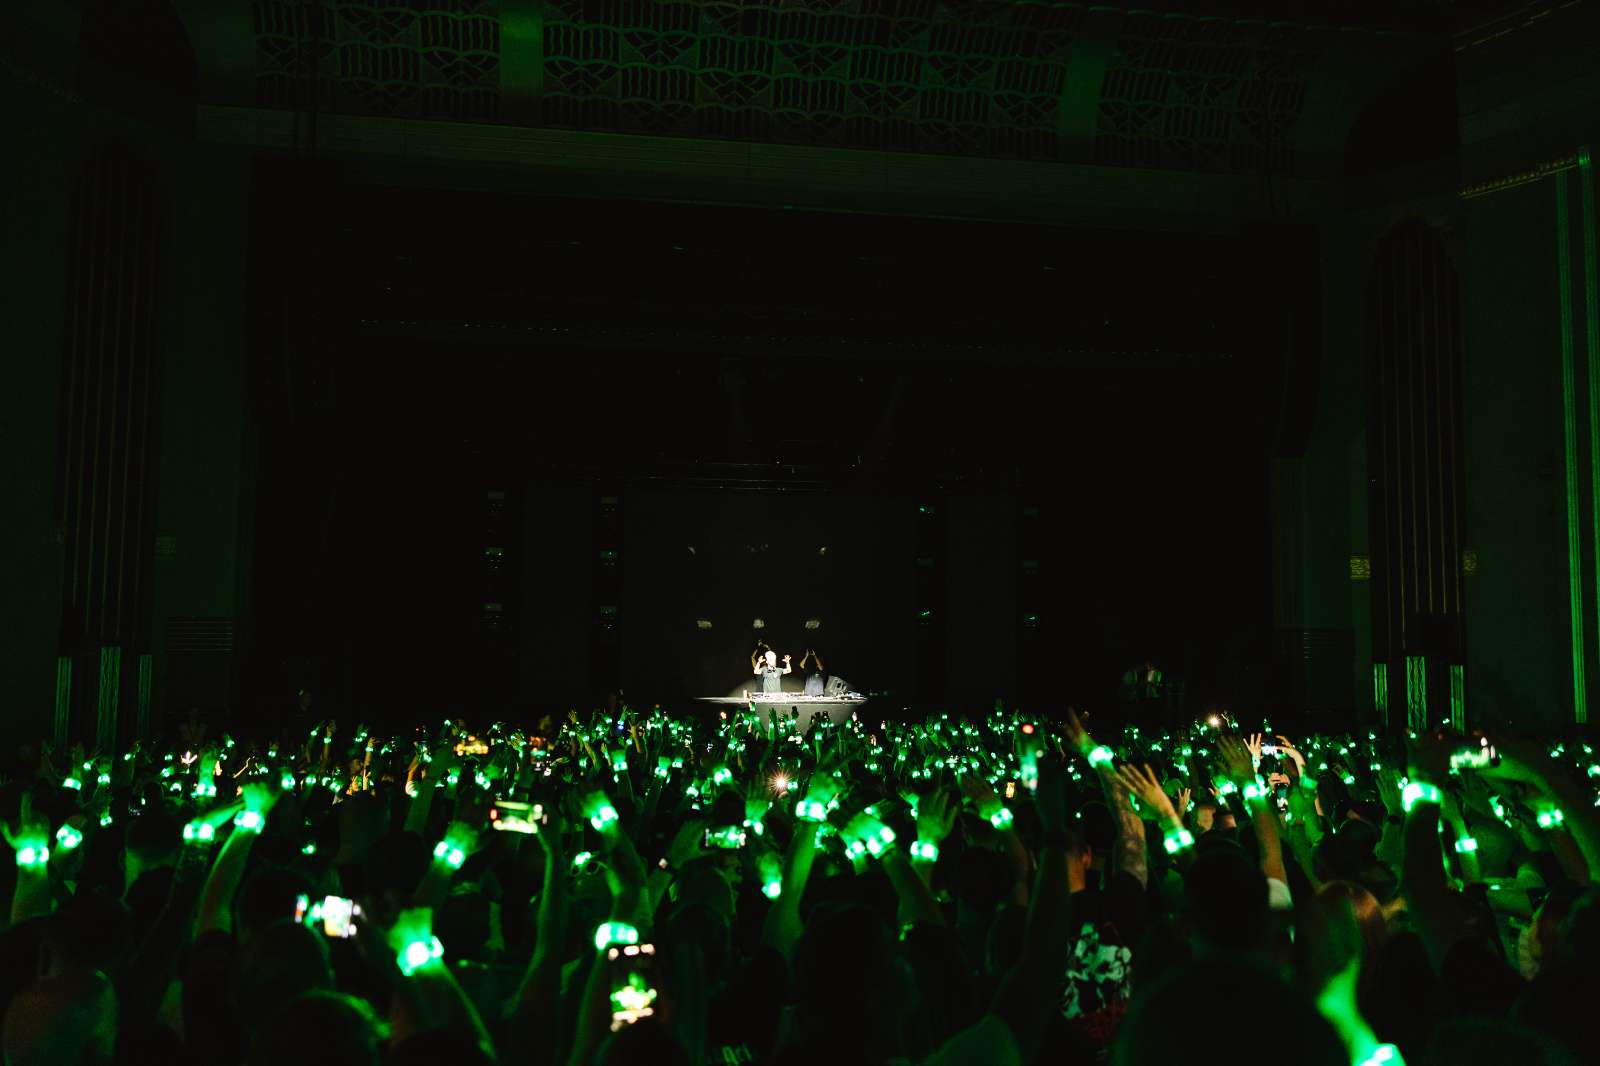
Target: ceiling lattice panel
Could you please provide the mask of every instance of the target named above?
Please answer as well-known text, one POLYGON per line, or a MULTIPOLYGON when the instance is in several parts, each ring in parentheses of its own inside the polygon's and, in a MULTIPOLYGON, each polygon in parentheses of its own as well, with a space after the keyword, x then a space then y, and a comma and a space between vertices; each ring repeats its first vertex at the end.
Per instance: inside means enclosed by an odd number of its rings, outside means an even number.
MULTIPOLYGON (((1237 20, 1129 14, 1109 23, 1121 26, 1102 76, 1103 46, 1087 84, 1100 80, 1099 102, 1063 100, 1090 8, 1051 0, 909 0, 801 0, 797 2, 644 2, 640 0, 552 0, 540 6, 536 104, 514 119, 559 128, 952 155, 1080 162, 1092 161, 1118 165, 1230 171, 1293 171, 1289 131, 1300 112, 1307 88, 1298 71, 1319 52, 1318 32, 1237 20), (1061 133, 1072 122, 1089 123, 1076 138, 1061 133)), ((252 0, 258 105, 341 113, 479 122, 510 121, 502 94, 501 3, 496 0, 321 0, 252 0)))

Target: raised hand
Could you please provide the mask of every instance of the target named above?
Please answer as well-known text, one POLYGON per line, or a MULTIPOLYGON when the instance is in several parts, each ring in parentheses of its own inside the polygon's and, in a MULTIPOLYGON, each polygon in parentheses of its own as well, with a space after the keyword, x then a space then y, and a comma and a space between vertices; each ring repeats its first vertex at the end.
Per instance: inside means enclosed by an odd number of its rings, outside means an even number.
POLYGON ((916 823, 918 840, 938 845, 948 836, 952 829, 959 806, 951 802, 949 794, 944 789, 936 789, 924 797, 917 806, 916 823))
POLYGON ((1067 744, 1071 749, 1081 755, 1086 755, 1096 747, 1095 742, 1083 725, 1073 708, 1068 708, 1064 730, 1064 737, 1067 744))
POLYGON ((1257 733, 1248 735, 1244 742, 1246 748, 1252 761, 1253 765, 1258 764, 1261 757, 1261 751, 1263 739, 1261 734, 1257 733))
POLYGON ((1218 735, 1216 742, 1222 768, 1225 775, 1237 785, 1241 786, 1254 780, 1255 771, 1248 747, 1239 738, 1226 734, 1218 735))
POLYGON ((1148 764, 1125 764, 1116 767, 1115 775, 1119 782, 1138 799, 1141 805, 1156 813, 1158 818, 1175 820, 1177 815, 1157 776, 1148 764))
POLYGON ((990 785, 983 778, 970 774, 964 774, 959 779, 959 785, 981 816, 987 819, 999 811, 1003 804, 990 785))
POLYGON ((29 848, 36 855, 49 845, 50 822, 44 815, 33 810, 31 793, 23 792, 20 799, 19 819, 15 830, 8 824, 0 821, 0 833, 14 852, 20 854, 29 848))

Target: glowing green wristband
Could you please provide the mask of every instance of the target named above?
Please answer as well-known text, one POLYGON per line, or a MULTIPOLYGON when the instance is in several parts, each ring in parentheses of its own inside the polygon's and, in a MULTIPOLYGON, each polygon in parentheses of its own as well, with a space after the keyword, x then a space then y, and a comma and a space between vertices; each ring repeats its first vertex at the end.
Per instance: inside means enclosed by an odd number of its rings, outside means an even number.
POLYGON ((607 803, 600 806, 590 818, 591 825, 598 831, 604 832, 609 828, 615 826, 618 820, 618 814, 614 807, 607 803))
POLYGON ((731 781, 733 776, 732 771, 725 766, 720 766, 713 772, 712 779, 713 784, 718 786, 727 784, 731 781))
POLYGON ((1537 813, 1537 823, 1540 829, 1551 829, 1563 824, 1564 817, 1560 809, 1552 809, 1537 813))
POLYGON ((265 820, 258 812, 247 810, 238 813, 233 820, 233 824, 236 830, 259 833, 264 828, 265 820))
POLYGON ((635 945, 639 943, 639 930, 629 923, 612 920, 603 923, 597 927, 594 939, 596 951, 604 951, 612 945, 635 945))
POLYGON ((435 935, 426 941, 418 939, 409 943, 397 954, 397 963, 402 975, 409 978, 421 969, 442 958, 443 952, 442 945, 435 935))
POLYGON ((1376 1047, 1370 1056, 1361 1061, 1357 1066, 1403 1066, 1404 1061, 1395 1045, 1391 1044, 1381 1044, 1376 1047))
POLYGON ((1439 788, 1435 785, 1414 781, 1407 784, 1402 791, 1402 804, 1404 812, 1409 813, 1418 801, 1437 804, 1442 803, 1442 794, 1439 788))
POLYGON ((845 850, 845 856, 853 863, 861 859, 866 855, 867 851, 866 845, 861 841, 858 840, 848 843, 845 850))
POLYGON ((875 858, 880 857, 896 840, 896 835, 890 827, 879 825, 873 834, 866 837, 864 842, 869 853, 875 858))
POLYGON ((465 863, 466 855, 462 849, 451 846, 447 841, 440 841, 436 846, 433 852, 434 860, 443 862, 453 869, 458 869, 465 863))
POLYGON ((1014 817, 1011 811, 1007 808, 1002 807, 989 817, 991 824, 998 830, 1004 831, 1010 827, 1014 821, 1014 817))
POLYGON ((22 868, 34 868, 46 866, 49 859, 50 851, 48 847, 43 845, 36 847, 30 846, 19 849, 16 853, 16 861, 18 866, 22 868))
POLYGON ((280 782, 280 786, 283 791, 291 791, 295 788, 296 782, 295 776, 291 773, 287 773, 281 774, 280 782))
POLYGON ((1268 790, 1258 777, 1254 782, 1247 783, 1244 787, 1242 794, 1245 801, 1259 800, 1267 797, 1268 790))
POLYGON ((826 820, 827 810, 825 804, 813 799, 799 801, 796 807, 795 817, 800 820, 814 822, 822 822, 826 820))
POLYGON ((66 777, 62 783, 62 787, 66 789, 78 791, 82 790, 82 783, 77 777, 66 777))
POLYGON ((618 773, 625 771, 628 767, 626 752, 620 750, 612 753, 610 759, 613 772, 618 773))
POLYGON ((215 836, 215 828, 209 823, 197 821, 193 821, 184 826, 183 833, 184 843, 200 843, 204 844, 212 842, 215 836))
POLYGON ((1299 779, 1299 784, 1302 789, 1311 792, 1316 792, 1318 788, 1316 780, 1307 776, 1301 776, 1299 779))
POLYGON ((782 881, 779 879, 767 881, 763 886, 762 890, 764 895, 771 900, 776 900, 781 895, 782 887, 782 881))
POLYGON ((1478 843, 1475 838, 1469 836, 1457 838, 1454 846, 1457 853, 1462 854, 1475 853, 1478 849, 1478 843))
POLYGON ((1091 767, 1098 767, 1102 765, 1108 765, 1114 761, 1114 752, 1107 745, 1100 745, 1089 752, 1087 758, 1091 767))
POLYGON ((588 851, 582 851, 573 856, 572 865, 574 870, 579 870, 586 866, 593 858, 593 853, 588 851))
POLYGON ((301 848, 301 853, 306 856, 315 856, 317 853, 317 846, 315 842, 308 842, 301 848))
POLYGON ((1188 829, 1180 827, 1165 834, 1164 839, 1164 847, 1168 854, 1175 854, 1185 848, 1194 846, 1195 841, 1193 835, 1188 829))
POLYGON ((60 850, 67 851, 73 850, 83 842, 83 834, 71 825, 62 825, 55 834, 60 850))
POLYGON ((910 853, 913 860, 932 863, 937 862, 939 854, 938 844, 917 839, 911 846, 910 853))
POLYGON ((1224 780, 1217 788, 1218 797, 1230 795, 1235 793, 1239 790, 1233 781, 1229 780, 1224 780))
POLYGON ((98 773, 96 781, 97 786, 106 786, 111 784, 111 775, 107 772, 98 773))

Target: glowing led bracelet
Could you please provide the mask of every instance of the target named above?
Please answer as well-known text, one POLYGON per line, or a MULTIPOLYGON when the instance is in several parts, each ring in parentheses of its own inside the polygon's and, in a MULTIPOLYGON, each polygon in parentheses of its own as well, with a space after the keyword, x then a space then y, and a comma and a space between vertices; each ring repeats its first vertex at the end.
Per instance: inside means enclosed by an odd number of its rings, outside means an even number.
POLYGON ((1403 1066, 1403 1060, 1394 1044, 1381 1044, 1376 1047, 1370 1056, 1360 1062, 1356 1066, 1403 1066))
POLYGON ((97 775, 97 786, 108 786, 111 782, 111 775, 107 772, 102 772, 97 775))
POLYGON ((403 976, 410 978, 419 970, 442 957, 443 953, 442 945, 435 935, 427 941, 417 940, 408 943, 397 955, 397 964, 403 976))
POLYGON ((30 868, 45 866, 48 862, 50 852, 48 847, 44 846, 33 847, 20 848, 16 853, 16 862, 19 867, 30 868))
POLYGON ((628 766, 626 751, 619 750, 612 753, 610 759, 613 772, 618 773, 627 770, 628 766))
POLYGON ((581 851, 574 856, 572 861, 573 869, 577 870, 581 869, 589 863, 593 858, 593 853, 588 851, 581 851))
POLYGON ((1249 782, 1244 786, 1242 794, 1245 801, 1249 801, 1267 798, 1268 790, 1258 777, 1257 781, 1249 782))
POLYGON ((280 786, 282 790, 289 791, 294 789, 296 782, 295 776, 291 773, 284 773, 280 779, 280 786))
POLYGON ((69 825, 63 825, 57 830, 56 839, 61 850, 66 851, 73 850, 83 842, 83 834, 74 827, 69 825))
POLYGON ((875 858, 879 857, 891 846, 895 843, 896 835, 890 827, 880 825, 873 834, 865 838, 865 844, 869 853, 875 858))
POLYGON ((935 843, 918 840, 911 845, 910 853, 914 861, 937 862, 939 854, 939 846, 935 843))
POLYGON ((867 849, 865 845, 862 841, 851 841, 846 847, 845 852, 845 857, 853 863, 861 859, 866 855, 867 849))
POLYGON ((303 855, 310 856, 316 855, 317 851, 317 846, 315 842, 308 842, 302 847, 301 852, 303 855))
POLYGON ((1457 853, 1464 854, 1472 853, 1478 851, 1478 843, 1475 838, 1469 836, 1457 838, 1454 846, 1457 853))
POLYGON ((732 771, 725 766, 720 766, 713 772, 712 779, 713 784, 719 786, 731 782, 733 776, 732 771))
POLYGON ((434 859, 445 863, 453 869, 459 869, 464 863, 466 856, 463 850, 452 846, 446 841, 440 841, 436 846, 433 852, 434 859))
POLYGON ((1404 812, 1409 813, 1418 801, 1438 804, 1442 802, 1442 793, 1435 785, 1418 782, 1409 782, 1402 791, 1402 804, 1404 812))
POLYGON ((1014 817, 1011 811, 1007 808, 1002 807, 989 817, 991 824, 998 830, 1006 830, 1013 824, 1014 817))
POLYGON ((664 780, 670 778, 670 760, 665 756, 660 756, 657 761, 657 765, 654 772, 655 776, 664 780))
POLYGON ((210 823, 196 821, 186 824, 183 831, 183 838, 186 843, 209 843, 214 840, 215 829, 210 823))
POLYGON ((215 798, 216 794, 216 787, 214 782, 206 781, 199 781, 193 791, 194 798, 215 798))
POLYGON ((109 827, 113 822, 113 817, 110 811, 108 810, 101 814, 99 822, 101 827, 109 827))
POLYGON ((600 806, 590 818, 591 825, 598 831, 605 831, 616 824, 619 816, 615 808, 608 803, 600 806))
POLYGON ((1174 854, 1187 847, 1192 847, 1195 841, 1191 832, 1185 828, 1180 827, 1166 833, 1164 837, 1164 847, 1168 854, 1174 854))
POLYGON ((1312 792, 1316 792, 1318 787, 1317 783, 1314 779, 1307 776, 1301 776, 1299 779, 1299 784, 1302 789, 1312 792))
POLYGON ((603 923, 597 927, 594 938, 595 947, 600 952, 615 944, 628 945, 639 944, 639 930, 629 923, 612 920, 603 923))
POLYGON ((1553 809, 1539 812, 1537 816, 1537 824, 1542 829, 1549 829, 1563 824, 1564 818, 1561 810, 1553 809))
POLYGON ((66 777, 62 783, 62 787, 66 789, 78 791, 82 789, 82 783, 77 777, 66 777))
POLYGON ((1232 781, 1224 780, 1217 788, 1217 793, 1219 797, 1233 794, 1238 791, 1237 787, 1232 781))
POLYGON ((249 810, 238 812, 233 821, 235 829, 246 832, 254 832, 259 833, 264 827, 265 822, 263 817, 257 812, 249 810))
POLYGON ((1114 761, 1114 752, 1107 745, 1100 745, 1090 751, 1087 757, 1089 764, 1093 767, 1108 765, 1114 761))
POLYGON ((799 820, 815 822, 824 822, 827 816, 827 810, 825 804, 813 799, 807 799, 799 802, 796 807, 795 816, 799 820))

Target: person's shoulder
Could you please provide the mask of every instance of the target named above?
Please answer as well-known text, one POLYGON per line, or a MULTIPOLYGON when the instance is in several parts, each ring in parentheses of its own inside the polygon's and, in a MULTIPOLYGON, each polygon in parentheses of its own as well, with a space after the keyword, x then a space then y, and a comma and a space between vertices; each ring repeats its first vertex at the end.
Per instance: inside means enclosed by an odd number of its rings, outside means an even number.
POLYGON ((985 1015, 977 1022, 953 1036, 923 1061, 923 1066, 1021 1066, 1021 1049, 1010 1025, 993 1013, 985 1015))

